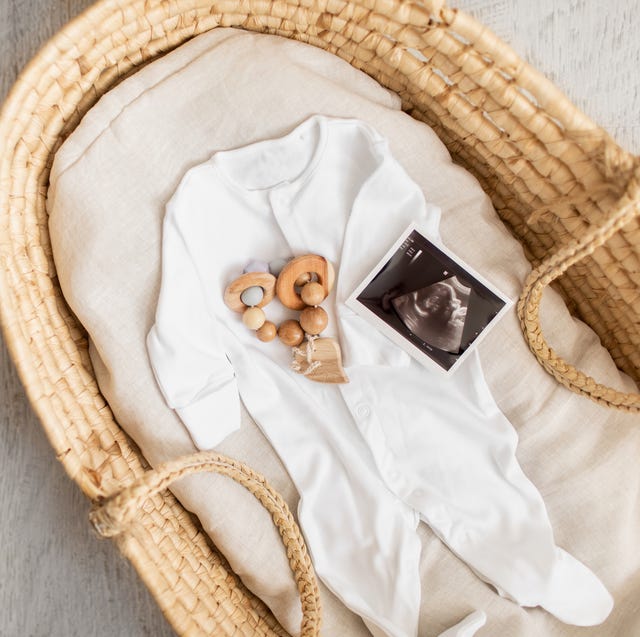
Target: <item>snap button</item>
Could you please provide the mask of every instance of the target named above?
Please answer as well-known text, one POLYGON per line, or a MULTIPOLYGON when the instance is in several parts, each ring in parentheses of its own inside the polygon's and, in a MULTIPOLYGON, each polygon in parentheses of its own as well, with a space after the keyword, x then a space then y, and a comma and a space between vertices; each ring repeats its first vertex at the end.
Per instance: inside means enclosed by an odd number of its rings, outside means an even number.
POLYGON ((366 418, 370 416, 371 412, 371 411, 368 405, 364 404, 359 404, 356 408, 356 413, 358 417, 362 418, 366 418))

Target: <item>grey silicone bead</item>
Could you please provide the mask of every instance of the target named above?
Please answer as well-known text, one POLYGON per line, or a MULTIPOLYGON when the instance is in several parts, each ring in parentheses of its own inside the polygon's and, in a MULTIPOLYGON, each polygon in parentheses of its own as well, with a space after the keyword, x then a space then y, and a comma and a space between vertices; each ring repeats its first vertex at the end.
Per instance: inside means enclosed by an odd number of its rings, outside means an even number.
POLYGON ((257 259, 253 259, 248 262, 243 271, 243 273, 258 272, 269 272, 269 265, 267 262, 258 260, 257 259))
POLYGON ((264 296, 264 291, 262 287, 258 286, 251 286, 243 291, 240 296, 242 303, 249 307, 258 305, 262 300, 264 296))
POLYGON ((269 270, 271 274, 277 277, 280 273, 284 267, 291 259, 291 257, 287 258, 279 258, 272 260, 269 264, 269 270))

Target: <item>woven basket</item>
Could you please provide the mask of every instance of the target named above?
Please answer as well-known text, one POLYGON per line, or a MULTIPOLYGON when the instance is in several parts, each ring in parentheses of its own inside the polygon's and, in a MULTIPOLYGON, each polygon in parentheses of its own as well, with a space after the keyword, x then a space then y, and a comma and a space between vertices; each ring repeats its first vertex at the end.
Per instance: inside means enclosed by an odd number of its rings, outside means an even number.
POLYGON ((317 635, 319 623, 318 593, 311 566, 295 523, 279 497, 251 470, 219 455, 199 454, 150 472, 141 454, 116 423, 97 386, 90 363, 85 332, 66 305, 57 280, 48 233, 45 200, 53 154, 88 109, 120 79, 197 34, 222 25, 287 36, 325 49, 348 61, 400 95, 404 110, 433 128, 458 162, 478 177, 502 219, 523 244, 534 269, 525 286, 518 308, 524 334, 540 363, 568 388, 609 406, 640 412, 640 396, 611 390, 562 361, 545 342, 537 315, 543 289, 555 280, 573 312, 595 330, 619 366, 636 380, 640 380, 640 232, 637 221, 640 195, 639 159, 619 148, 604 131, 582 114, 548 81, 475 20, 434 0, 420 4, 407 0, 217 0, 101 0, 59 32, 25 68, 0 113, 0 210, 1 238, 0 298, 4 335, 30 399, 62 464, 86 495, 97 504, 91 517, 100 533, 115 537, 121 551, 131 560, 179 635, 286 635, 265 607, 243 587, 197 524, 166 489, 170 481, 193 471, 214 470, 229 475, 249 488, 271 512, 280 529, 303 597, 303 635, 317 635))

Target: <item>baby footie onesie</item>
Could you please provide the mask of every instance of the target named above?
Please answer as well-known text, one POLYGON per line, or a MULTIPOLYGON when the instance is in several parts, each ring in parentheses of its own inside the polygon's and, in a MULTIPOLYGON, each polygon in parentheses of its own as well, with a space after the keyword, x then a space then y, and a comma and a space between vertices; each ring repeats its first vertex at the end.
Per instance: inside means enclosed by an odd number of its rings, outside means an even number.
MULTIPOLYGON (((188 171, 167 206, 163 228, 162 277, 155 323, 146 339, 151 363, 165 400, 178 413, 199 449, 210 449, 240 426, 239 397, 283 461, 300 495, 299 518, 317 573, 330 589, 378 635, 415 637, 421 591, 418 567, 421 547, 416 530, 419 520, 426 522, 450 549, 503 595, 526 607, 541 606, 564 622, 579 625, 601 624, 612 608, 612 598, 597 577, 585 566, 555 544, 544 502, 516 461, 517 433, 497 406, 484 379, 478 353, 468 356, 451 377, 425 368, 345 306, 346 298, 412 221, 432 240, 438 242, 439 209, 426 203, 422 192, 392 155, 385 138, 363 121, 314 115, 285 136, 214 154, 210 160, 188 171), (317 384, 289 369, 290 351, 279 342, 261 343, 224 304, 223 291, 250 258, 265 260, 311 253, 323 255, 336 266, 335 290, 324 303, 330 320, 324 335, 339 339, 350 383, 342 385, 317 384)), ((264 309, 275 324, 292 314, 274 302, 264 309)))

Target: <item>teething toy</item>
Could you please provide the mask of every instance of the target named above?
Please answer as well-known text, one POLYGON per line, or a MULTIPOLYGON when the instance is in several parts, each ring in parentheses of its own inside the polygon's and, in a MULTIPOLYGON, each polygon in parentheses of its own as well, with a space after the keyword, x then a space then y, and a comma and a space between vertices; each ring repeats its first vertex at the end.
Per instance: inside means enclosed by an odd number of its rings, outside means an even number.
POLYGON ((320 333, 328 326, 328 315, 320 305, 329 294, 334 282, 335 274, 331 263, 321 256, 310 254, 290 259, 276 259, 268 263, 253 259, 245 266, 243 274, 232 282, 224 291, 224 302, 229 308, 242 314, 242 321, 245 326, 254 331, 260 341, 271 342, 277 335, 283 344, 292 347, 291 368, 311 380, 327 383, 344 383, 349 381, 342 367, 340 346, 333 338, 319 338, 320 333), (283 321, 279 327, 267 320, 263 309, 276 295, 287 308, 301 311, 299 320, 290 319, 283 321), (306 336, 307 342, 303 345, 306 336))

